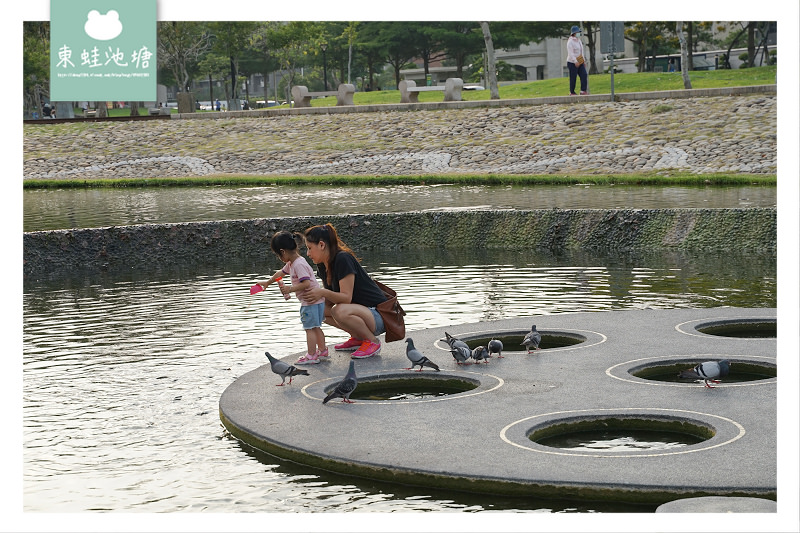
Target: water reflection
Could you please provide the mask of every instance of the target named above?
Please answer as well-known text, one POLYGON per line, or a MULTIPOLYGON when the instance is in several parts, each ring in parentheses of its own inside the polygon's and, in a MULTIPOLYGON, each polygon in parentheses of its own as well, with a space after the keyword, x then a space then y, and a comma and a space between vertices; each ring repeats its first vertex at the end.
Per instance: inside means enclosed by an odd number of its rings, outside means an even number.
MULTIPOLYGON (((226 265, 177 267, 145 273, 84 274, 25 280, 23 302, 24 510, 49 512, 99 510, 164 512, 185 510, 226 511, 307 511, 532 510, 546 512, 643 510, 603 504, 492 498, 392 486, 330 475, 279 461, 242 446, 225 432, 218 419, 218 401, 223 390, 239 376, 265 363, 263 350, 282 355, 302 351, 305 343, 296 316, 296 303, 286 303, 275 290, 251 296, 248 289, 254 280, 279 266, 269 254, 263 262, 233 261, 226 265)), ((774 254, 657 252, 600 254, 574 251, 551 252, 411 250, 361 253, 366 268, 401 293, 409 331, 460 323, 572 311, 719 306, 776 307, 776 259, 774 254)), ((329 344, 345 339, 337 330, 326 330, 329 344)))
POLYGON ((393 186, 343 186, 327 187, 277 185, 258 187, 191 187, 104 189, 23 190, 24 231, 112 226, 151 223, 169 223, 232 219, 284 217, 313 212, 319 215, 348 213, 361 214, 436 209, 536 209, 557 207, 563 209, 666 208, 735 208, 776 206, 776 188, 767 186, 737 187, 682 187, 574 185, 568 186, 399 185, 393 186))

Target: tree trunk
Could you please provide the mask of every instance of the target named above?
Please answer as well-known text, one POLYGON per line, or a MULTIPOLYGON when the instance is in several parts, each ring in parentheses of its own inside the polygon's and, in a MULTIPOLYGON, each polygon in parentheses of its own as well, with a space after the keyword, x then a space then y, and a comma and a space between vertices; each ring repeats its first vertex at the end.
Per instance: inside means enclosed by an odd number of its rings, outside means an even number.
POLYGON ((689 52, 687 62, 687 66, 690 71, 694 70, 693 59, 694 46, 693 27, 693 22, 687 22, 687 48, 689 52))
POLYGON ((596 41, 592 24, 592 22, 583 22, 584 26, 586 29, 587 43, 587 47, 589 51, 589 69, 588 74, 592 75, 600 73, 597 66, 595 56, 596 48, 596 41))
POLYGON ((754 65, 755 59, 755 32, 757 23, 753 22, 748 22, 747 31, 747 50, 748 56, 747 67, 751 69, 754 65))
POLYGON ((681 71, 685 89, 692 89, 691 82, 688 71, 688 46, 683 31, 683 22, 678 20, 676 30, 677 30, 681 51, 681 71))
POLYGON ((137 101, 131 101, 130 104, 130 115, 134 117, 139 115, 139 102, 137 101))
POLYGON ((645 72, 646 70, 647 37, 648 27, 647 22, 642 22, 642 35, 640 45, 638 52, 638 72, 645 72))
POLYGON ((490 99, 499 99, 499 91, 497 81, 495 63, 495 52, 488 22, 480 22, 486 45, 487 57, 487 79, 490 87, 490 99))
POLYGON ((347 76, 347 83, 350 84, 351 82, 351 75, 352 53, 352 43, 350 43, 348 49, 348 55, 347 76))
POLYGON ((96 113, 96 118, 104 118, 108 116, 107 105, 105 101, 95 101, 96 113))
POLYGON ((374 64, 372 60, 370 59, 367 63, 369 74, 369 81, 368 86, 370 90, 374 90, 374 64))
POLYGON ((730 54, 732 49, 734 48, 742 34, 746 31, 747 27, 740 30, 730 43, 726 53, 724 56, 724 64, 723 68, 727 69, 731 69, 730 58, 730 54))

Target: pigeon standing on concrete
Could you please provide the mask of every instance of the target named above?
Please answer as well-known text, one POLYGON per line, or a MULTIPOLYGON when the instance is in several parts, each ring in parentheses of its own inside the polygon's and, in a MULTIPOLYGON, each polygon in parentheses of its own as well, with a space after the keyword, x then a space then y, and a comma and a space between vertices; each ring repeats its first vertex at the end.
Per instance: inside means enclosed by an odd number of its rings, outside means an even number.
POLYGON ((525 336, 521 344, 526 346, 527 350, 527 354, 531 352, 531 346, 535 350, 540 350, 539 345, 541 341, 541 333, 536 329, 536 325, 532 325, 531 331, 525 336))
POLYGON ((446 340, 451 349, 458 347, 469 348, 466 342, 465 342, 450 335, 449 333, 445 332, 446 340))
POLYGON ((496 353, 498 356, 498 358, 505 358, 502 356, 503 344, 500 340, 496 339, 491 339, 488 345, 488 349, 490 356, 496 353))
POLYGON ((719 361, 709 361, 703 362, 688 370, 680 371, 679 378, 699 380, 702 379, 708 388, 715 388, 709 384, 709 381, 718 384, 722 382, 715 378, 725 377, 729 374, 730 364, 728 360, 723 360, 719 361))
POLYGON ((269 352, 264 352, 268 359, 269 359, 272 371, 282 377, 282 383, 275 386, 283 386, 285 383, 285 378, 289 376, 289 384, 291 384, 293 376, 300 375, 309 375, 308 371, 304 369, 300 369, 283 361, 274 358, 269 352))
POLYGON ((472 352, 472 357, 476 363, 480 363, 482 359, 487 365, 489 360, 489 352, 485 346, 477 346, 472 352))
POLYGON ((425 356, 421 352, 415 348, 412 338, 407 338, 406 341, 407 345, 406 350, 406 355, 413 365, 405 370, 411 370, 416 366, 420 367, 418 371, 422 371, 425 366, 432 368, 436 371, 440 371, 439 367, 425 356))
POLYGON ((465 364, 471 364, 466 361, 472 356, 471 350, 467 347, 457 346, 450 349, 451 353, 456 361, 458 365, 465 364))
POLYGON ((357 379, 354 367, 354 361, 351 359, 349 369, 343 380, 323 399, 323 405, 333 398, 339 397, 343 398, 343 402, 348 403, 354 403, 349 398, 352 393, 356 388, 357 384, 357 379))

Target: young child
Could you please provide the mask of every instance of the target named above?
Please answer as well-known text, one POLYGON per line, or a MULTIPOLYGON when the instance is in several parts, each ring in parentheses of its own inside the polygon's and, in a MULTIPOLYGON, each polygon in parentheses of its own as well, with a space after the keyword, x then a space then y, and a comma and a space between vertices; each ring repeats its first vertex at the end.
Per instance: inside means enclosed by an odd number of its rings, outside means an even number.
POLYGON ((281 287, 281 292, 285 295, 294 292, 301 303, 300 314, 307 341, 307 354, 299 358, 295 364, 314 364, 319 363, 321 358, 329 356, 324 334, 320 326, 324 320, 325 302, 324 298, 313 301, 307 301, 303 295, 308 289, 319 287, 314 272, 308 263, 298 252, 298 246, 293 235, 287 231, 279 231, 271 238, 271 248, 280 260, 285 263, 284 267, 276 272, 269 280, 256 282, 264 288, 288 274, 291 278, 291 285, 285 285, 281 287))

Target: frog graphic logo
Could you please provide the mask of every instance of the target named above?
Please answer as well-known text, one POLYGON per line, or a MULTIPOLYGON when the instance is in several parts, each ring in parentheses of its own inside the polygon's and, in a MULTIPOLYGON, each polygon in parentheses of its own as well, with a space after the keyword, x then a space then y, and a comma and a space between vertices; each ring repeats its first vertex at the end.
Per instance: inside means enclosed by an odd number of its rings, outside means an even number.
POLYGON ((114 10, 109 10, 104 16, 98 10, 92 10, 88 13, 84 28, 86 34, 90 37, 96 40, 105 41, 113 39, 117 37, 121 34, 123 27, 120 21, 118 12, 114 10))

